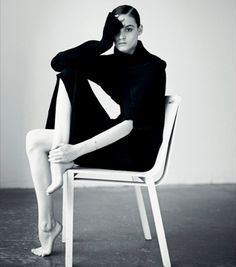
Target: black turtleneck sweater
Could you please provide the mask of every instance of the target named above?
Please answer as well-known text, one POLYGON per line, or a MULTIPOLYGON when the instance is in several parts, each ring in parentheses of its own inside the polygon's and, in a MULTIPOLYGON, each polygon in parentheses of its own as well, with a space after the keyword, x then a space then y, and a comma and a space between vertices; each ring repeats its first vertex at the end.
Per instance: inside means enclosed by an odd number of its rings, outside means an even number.
MULTIPOLYGON (((65 70, 73 69, 80 73, 85 77, 101 86, 111 97, 115 101, 120 105, 121 112, 118 118, 113 120, 114 124, 126 120, 133 120, 133 129, 129 135, 123 138, 122 142, 126 145, 127 152, 136 162, 136 167, 131 166, 131 169, 146 171, 152 167, 154 163, 161 143, 164 123, 165 95, 165 88, 166 78, 165 71, 166 63, 158 57, 148 52, 143 46, 141 41, 138 42, 135 52, 131 55, 120 52, 115 47, 114 54, 108 55, 100 55, 104 52, 101 42, 97 41, 89 41, 81 45, 60 53, 55 56, 52 60, 51 65, 54 70, 61 73, 57 77, 62 78, 68 93, 72 106, 72 111, 80 103, 75 103, 73 96, 69 87, 76 88, 76 81, 71 81, 70 76, 62 75, 65 70)), ((56 93, 54 91, 54 100, 52 100, 47 121, 46 128, 53 128, 55 116, 55 97, 56 93)), ((58 81, 55 89, 58 90, 58 81)), ((71 136, 74 141, 76 137, 71 136)))

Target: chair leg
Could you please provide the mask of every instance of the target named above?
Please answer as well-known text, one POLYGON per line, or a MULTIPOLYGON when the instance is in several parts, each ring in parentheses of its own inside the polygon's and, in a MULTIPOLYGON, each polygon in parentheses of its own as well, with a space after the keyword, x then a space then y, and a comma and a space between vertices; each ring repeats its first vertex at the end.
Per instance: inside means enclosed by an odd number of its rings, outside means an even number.
POLYGON ((162 219, 159 204, 156 189, 155 184, 153 180, 149 178, 150 179, 146 179, 146 183, 148 188, 149 195, 152 209, 154 220, 155 225, 158 239, 161 254, 163 265, 165 267, 170 267, 171 265, 168 249, 165 234, 162 219))
POLYGON ((66 202, 66 235, 65 254, 65 266, 68 267, 72 267, 73 263, 73 224, 74 196, 74 180, 73 173, 69 172, 67 172, 67 183, 66 202))
POLYGON ((66 172, 63 176, 63 195, 62 212, 62 223, 63 227, 62 232, 62 241, 63 243, 66 242, 66 208, 67 192, 68 188, 67 190, 67 174, 66 172))
POLYGON ((141 187, 139 186, 135 186, 135 190, 138 206, 140 217, 145 239, 147 240, 151 240, 152 239, 150 231, 150 229, 147 217, 146 211, 142 194, 141 187))

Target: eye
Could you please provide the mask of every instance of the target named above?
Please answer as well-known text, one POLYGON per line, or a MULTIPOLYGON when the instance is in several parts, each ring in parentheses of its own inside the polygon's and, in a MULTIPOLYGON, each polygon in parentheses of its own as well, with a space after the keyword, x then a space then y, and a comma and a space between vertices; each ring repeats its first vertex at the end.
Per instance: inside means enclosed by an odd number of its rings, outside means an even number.
POLYGON ((129 27, 130 28, 125 28, 125 31, 128 32, 132 32, 133 30, 133 28, 129 27))

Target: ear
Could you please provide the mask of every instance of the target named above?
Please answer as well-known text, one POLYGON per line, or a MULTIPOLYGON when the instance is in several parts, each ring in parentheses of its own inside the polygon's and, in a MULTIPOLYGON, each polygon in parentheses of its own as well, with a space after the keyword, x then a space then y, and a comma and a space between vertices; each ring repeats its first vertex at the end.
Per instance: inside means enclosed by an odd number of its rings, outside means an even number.
POLYGON ((140 25, 138 29, 138 35, 141 35, 143 31, 143 25, 140 25))

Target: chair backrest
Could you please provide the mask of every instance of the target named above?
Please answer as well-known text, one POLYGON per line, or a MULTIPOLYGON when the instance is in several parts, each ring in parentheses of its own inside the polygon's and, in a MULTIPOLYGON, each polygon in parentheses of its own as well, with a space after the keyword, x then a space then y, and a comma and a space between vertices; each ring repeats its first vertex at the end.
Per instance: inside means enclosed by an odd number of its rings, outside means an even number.
POLYGON ((160 181, 164 176, 167 170, 169 155, 170 157, 170 152, 172 140, 174 133, 179 106, 181 101, 181 97, 177 95, 174 95, 170 96, 166 96, 165 99, 165 120, 163 132, 163 140, 160 148, 158 153, 156 161, 153 167, 150 171, 148 171, 149 175, 153 177, 156 183, 160 182, 160 181))

